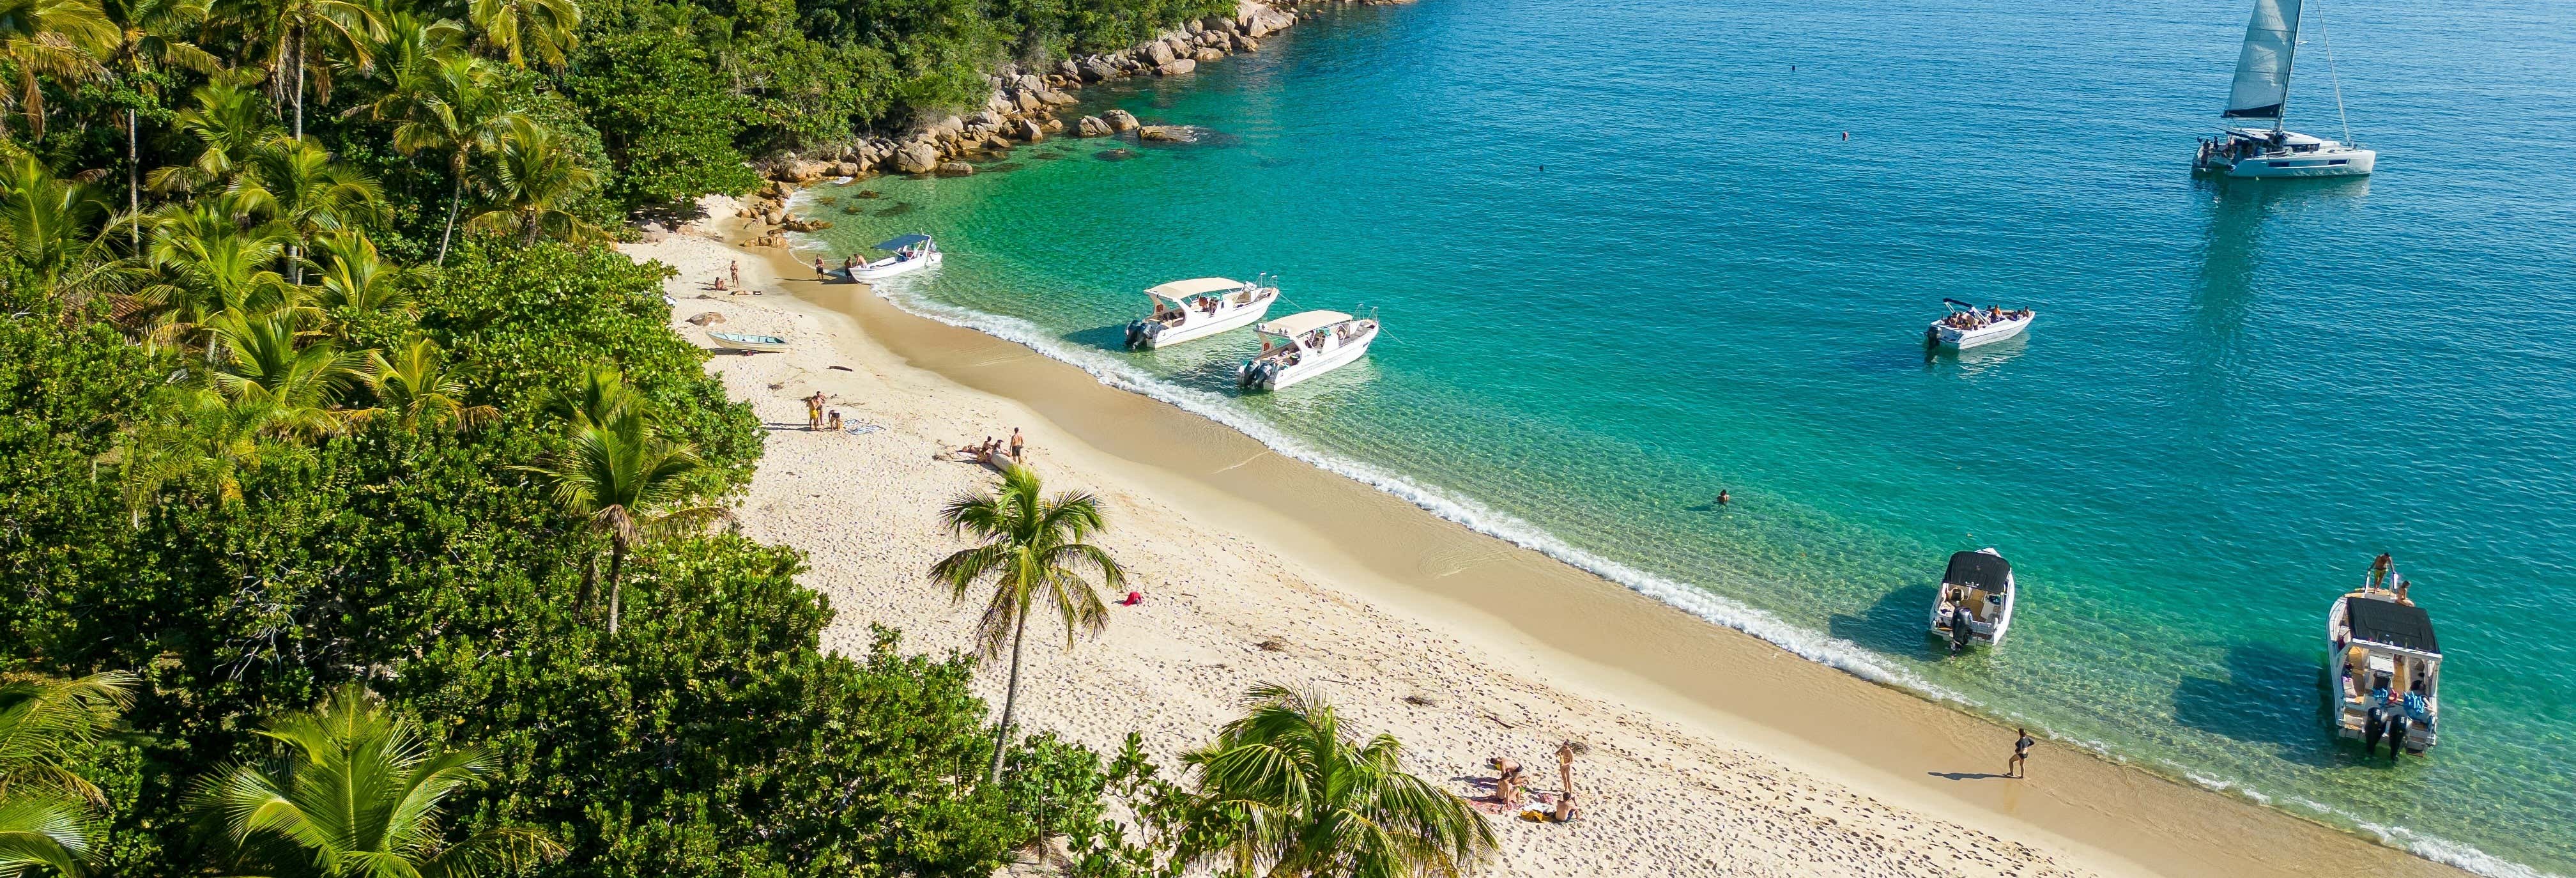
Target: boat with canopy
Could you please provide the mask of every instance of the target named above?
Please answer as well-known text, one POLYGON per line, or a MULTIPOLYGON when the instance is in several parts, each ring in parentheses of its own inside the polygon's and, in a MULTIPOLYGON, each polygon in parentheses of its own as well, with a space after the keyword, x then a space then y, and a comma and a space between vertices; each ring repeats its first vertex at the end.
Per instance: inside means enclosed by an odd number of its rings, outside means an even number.
POLYGON ((2385 741, 2393 760, 2400 748, 2421 755, 2438 741, 2439 679, 2443 655, 2428 613, 2413 602, 2408 593, 2412 584, 2397 572, 2390 554, 2377 557, 2362 587, 2338 597, 2329 609, 2326 704, 2338 738, 2361 740, 2369 753, 2385 741))
POLYGON ((1303 312, 1263 324, 1256 329, 1264 344, 1261 352, 1238 367, 1238 386, 1247 390, 1278 390, 1337 368, 1364 355, 1379 333, 1379 322, 1373 318, 1356 318, 1344 312, 1320 310, 1303 312))
POLYGON ((1951 555, 1930 615, 1930 633, 1947 642, 1950 652, 1955 654, 1976 643, 2000 644, 2010 629, 2017 591, 2010 565, 1992 546, 1973 551, 1960 551, 1951 555))
POLYGON ((879 243, 868 248, 888 255, 848 267, 847 274, 853 280, 873 280, 921 270, 939 265, 943 257, 932 238, 924 234, 906 234, 879 243))
POLYGON ((1981 307, 1954 299, 1944 298, 1943 302, 1949 311, 1944 317, 1931 323, 1925 335, 1926 344, 1936 348, 1962 350, 2005 340, 2020 335, 2035 320, 2035 313, 2029 309, 2007 310, 1992 306, 1981 307))
POLYGON ((1221 277, 1207 277, 1167 282, 1143 291, 1154 307, 1148 316, 1128 324, 1125 343, 1129 349, 1167 347, 1251 324, 1263 318, 1280 295, 1274 279, 1265 273, 1252 282, 1243 282, 1221 277))
POLYGON ((2333 177, 2371 174, 2377 153, 2353 143, 2322 22, 2318 29, 2345 134, 2341 142, 2285 130, 2284 120, 2293 66, 2298 47, 2303 5, 2315 6, 2314 0, 2256 0, 2242 46, 2223 120, 2248 120, 2255 125, 2222 127, 2219 135, 2201 140, 2194 167, 2199 170, 2242 178, 2333 177), (2273 123, 2267 131, 2258 126, 2265 119, 2273 123))

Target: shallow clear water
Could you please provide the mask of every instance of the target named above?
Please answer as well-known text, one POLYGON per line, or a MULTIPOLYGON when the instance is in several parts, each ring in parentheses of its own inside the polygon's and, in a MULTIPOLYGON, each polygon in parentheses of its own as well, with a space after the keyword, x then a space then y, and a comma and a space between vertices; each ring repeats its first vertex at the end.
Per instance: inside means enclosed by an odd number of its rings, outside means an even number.
POLYGON ((899 231, 932 231, 951 254, 939 274, 883 288, 905 305, 1010 335, 1503 534, 1820 659, 2489 872, 2576 872, 2576 493, 2576 350, 2561 337, 2576 316, 2576 14, 2546 3, 2316 5, 2292 102, 2293 128, 2339 136, 2316 18, 2328 23, 2356 136, 2383 153, 2368 181, 2223 184, 2186 173, 2194 138, 2211 129, 2244 24, 2244 3, 2032 5, 1961 0, 1623 5, 1567 0, 1429 0, 1337 14, 1192 76, 1094 89, 1090 101, 1215 132, 1199 146, 1054 140, 973 177, 816 188, 806 211, 837 223, 813 243, 837 251, 899 231), (2448 656, 2442 747, 2394 766, 2329 742, 2318 705, 2324 610, 2380 550, 2394 552, 2436 620, 2448 656), (1230 371, 1257 343, 1243 331, 1148 355, 1113 350, 1154 282, 1278 271, 1290 310, 1379 308, 1388 330, 1368 360, 1272 396, 1238 398, 1230 371), (1945 661, 1919 631, 1946 553, 1990 544, 2013 559, 2024 594, 2008 648, 1945 661), (2038 309, 2027 339, 1928 360, 1917 339, 1944 296, 2038 309))

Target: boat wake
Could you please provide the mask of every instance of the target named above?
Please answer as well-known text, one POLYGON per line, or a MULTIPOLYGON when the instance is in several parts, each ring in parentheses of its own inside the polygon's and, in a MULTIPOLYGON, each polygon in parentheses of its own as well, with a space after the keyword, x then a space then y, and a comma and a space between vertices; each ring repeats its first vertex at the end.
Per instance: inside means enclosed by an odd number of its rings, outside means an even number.
MULTIPOLYGON (((1961 693, 1934 684, 1852 642, 1784 621, 1771 613, 1685 583, 1637 569, 1569 544, 1546 530, 1476 502, 1357 461, 1316 450, 1223 395, 1170 383, 1105 352, 1066 343, 1054 334, 1028 321, 938 302, 918 292, 915 284, 895 280, 876 286, 875 293, 908 313, 1002 338, 1086 371, 1105 385, 1160 400, 1243 433, 1277 453, 1361 483, 1472 530, 1551 557, 1703 619, 1764 640, 1805 659, 1878 683, 2011 722, 2026 719, 2009 711, 1998 713, 1961 693)), ((2425 859, 2493 878, 2561 878, 2451 841, 2369 821, 2328 805, 2294 797, 2285 803, 2250 787, 2201 775, 2186 767, 2155 758, 2150 767, 2210 789, 2268 806, 2306 813, 2315 820, 2362 834, 2425 859)), ((2099 742, 2051 736, 2125 765, 2137 762, 2099 742)))

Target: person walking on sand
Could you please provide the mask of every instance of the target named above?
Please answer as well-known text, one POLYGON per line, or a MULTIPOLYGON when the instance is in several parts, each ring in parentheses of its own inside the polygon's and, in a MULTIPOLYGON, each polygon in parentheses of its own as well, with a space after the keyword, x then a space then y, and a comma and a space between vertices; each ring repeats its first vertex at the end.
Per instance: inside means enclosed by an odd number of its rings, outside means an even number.
POLYGON ((818 255, 814 260, 813 266, 819 278, 829 278, 829 273, 826 268, 825 260, 818 255))
POLYGON ((2017 728, 2017 739, 2014 745, 2014 751, 2008 763, 2007 777, 2019 779, 2026 776, 2026 762, 2029 750, 2037 741, 2027 733, 2026 728, 2017 728))
POLYGON ((740 288, 742 284, 741 275, 738 260, 729 260, 729 273, 733 287, 740 288))
POLYGON ((1025 447, 1026 443, 1020 429, 1015 427, 1009 439, 1009 454, 1015 460, 1024 460, 1025 447))

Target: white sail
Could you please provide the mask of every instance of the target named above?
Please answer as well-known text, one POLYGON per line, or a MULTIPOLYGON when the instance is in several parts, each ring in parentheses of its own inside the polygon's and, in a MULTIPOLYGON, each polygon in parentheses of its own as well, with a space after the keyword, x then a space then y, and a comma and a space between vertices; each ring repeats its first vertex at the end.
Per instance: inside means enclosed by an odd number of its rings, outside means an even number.
POLYGON ((2286 101, 2297 37, 2301 0, 2256 0, 2246 33, 2224 118, 2280 119, 2286 101))

